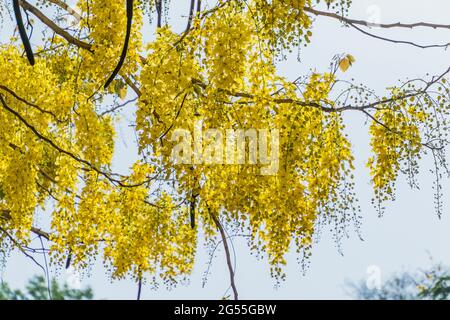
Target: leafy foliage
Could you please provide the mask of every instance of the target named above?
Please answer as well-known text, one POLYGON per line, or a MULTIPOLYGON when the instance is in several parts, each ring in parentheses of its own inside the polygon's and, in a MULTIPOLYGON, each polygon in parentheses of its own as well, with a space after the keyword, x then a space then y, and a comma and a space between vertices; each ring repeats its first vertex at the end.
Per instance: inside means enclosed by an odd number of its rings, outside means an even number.
POLYGON ((377 288, 369 289, 364 281, 356 284, 349 284, 352 296, 358 299, 369 300, 446 300, 450 299, 450 270, 442 265, 437 265, 427 270, 420 270, 412 273, 406 272, 392 275, 384 282, 381 288, 377 288))
MULTIPOLYGON (((7 283, 2 282, 0 286, 0 300, 49 300, 49 288, 45 279, 43 276, 35 276, 29 280, 24 291, 16 289, 15 290, 11 289, 7 283)), ((81 289, 71 289, 67 284, 61 285, 54 279, 51 280, 50 287, 51 299, 56 300, 91 300, 93 297, 93 293, 91 288, 81 289)))

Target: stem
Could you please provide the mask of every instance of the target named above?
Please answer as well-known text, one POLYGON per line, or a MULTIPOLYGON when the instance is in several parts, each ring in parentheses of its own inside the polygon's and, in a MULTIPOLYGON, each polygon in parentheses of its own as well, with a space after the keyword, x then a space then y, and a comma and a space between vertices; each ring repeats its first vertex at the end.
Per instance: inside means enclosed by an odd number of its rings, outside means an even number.
POLYGON ((238 292, 236 286, 234 276, 235 278, 235 274, 232 265, 230 252, 228 244, 226 235, 222 225, 216 216, 210 212, 210 214, 220 233, 222 238, 226 255, 228 270, 229 268, 230 281, 234 296, 234 300, 239 300, 238 297, 238 292))

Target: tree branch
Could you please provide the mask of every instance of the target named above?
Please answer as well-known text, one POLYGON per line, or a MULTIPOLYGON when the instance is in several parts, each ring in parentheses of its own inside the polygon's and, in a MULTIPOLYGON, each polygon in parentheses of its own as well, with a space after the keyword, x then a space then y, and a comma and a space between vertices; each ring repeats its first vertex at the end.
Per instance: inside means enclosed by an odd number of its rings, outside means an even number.
POLYGON ((80 22, 82 19, 81 15, 75 10, 66 3, 60 0, 47 0, 47 1, 52 3, 61 8, 67 12, 74 17, 77 21, 78 22, 80 22))
POLYGON ((144 184, 148 181, 136 184, 127 184, 120 180, 113 178, 111 174, 103 171, 98 168, 94 165, 88 161, 78 156, 73 153, 62 148, 57 145, 50 139, 41 134, 37 129, 33 126, 20 114, 16 111, 9 107, 4 99, 2 94, 0 94, 0 102, 3 108, 12 114, 29 129, 40 139, 47 143, 59 152, 66 155, 80 163, 84 164, 92 170, 103 176, 111 182, 117 184, 122 187, 136 187, 144 184))
MULTIPOLYGON (((31 227, 30 231, 37 235, 42 237, 49 241, 50 241, 50 234, 40 229, 35 227, 31 227)), ((5 219, 3 220, 8 220, 12 219, 11 214, 10 216, 10 212, 11 211, 3 209, 5 210, 0 210, 0 218, 5 219)))
POLYGON ((67 121, 67 119, 63 120, 58 119, 58 117, 53 113, 49 111, 43 109, 39 106, 26 100, 18 95, 11 89, 3 85, 0 85, 0 89, 1 89, 7 92, 15 98, 20 101, 31 107, 32 107, 36 109, 42 113, 48 114, 52 116, 56 121, 62 123, 67 121))
POLYGON ((235 274, 232 266, 231 257, 226 235, 222 225, 218 219, 208 208, 211 217, 219 231, 222 238, 223 243, 226 255, 227 265, 229 272, 230 278, 230 282, 233 292, 235 301, 236 300, 238 300, 238 293, 235 282, 235 274))
POLYGON ((406 28, 411 29, 419 27, 426 27, 436 29, 450 29, 450 25, 429 23, 425 22, 418 22, 409 24, 397 22, 398 23, 383 24, 379 24, 363 20, 357 20, 344 17, 335 13, 327 12, 318 10, 308 7, 303 7, 304 11, 313 14, 317 16, 323 16, 335 19, 348 24, 359 25, 367 27, 390 28, 406 28))
POLYGON ((33 256, 26 252, 26 251, 23 247, 11 234, 1 227, 0 226, 0 231, 3 232, 8 239, 28 258, 34 262, 37 266, 41 268, 44 272, 47 275, 46 270, 33 256))
POLYGON ((32 5, 25 0, 20 0, 20 5, 26 10, 32 13, 42 22, 50 28, 57 34, 65 39, 70 43, 76 46, 87 50, 93 52, 90 44, 82 41, 72 36, 72 35, 61 28, 50 19, 37 8, 32 5))
MULTIPOLYGON (((69 33, 64 30, 57 25, 37 8, 30 4, 25 0, 20 0, 20 4, 24 9, 29 11, 34 14, 37 18, 51 29, 57 34, 63 38, 70 43, 78 47, 86 50, 92 53, 95 53, 92 49, 92 45, 88 43, 82 41, 74 37, 69 33)), ((139 97, 141 94, 139 88, 125 75, 121 73, 120 74, 124 80, 139 97)), ((145 63, 146 59, 144 57, 140 57, 142 63, 145 63)))

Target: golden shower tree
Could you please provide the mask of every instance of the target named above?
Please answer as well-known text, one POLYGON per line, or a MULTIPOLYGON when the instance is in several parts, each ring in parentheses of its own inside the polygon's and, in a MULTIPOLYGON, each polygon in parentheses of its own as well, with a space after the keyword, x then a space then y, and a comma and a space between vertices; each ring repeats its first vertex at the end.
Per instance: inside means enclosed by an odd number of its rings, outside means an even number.
MULTIPOLYGON (((351 55, 337 56, 327 72, 302 75, 292 82, 277 72, 276 62, 288 52, 313 40, 312 28, 318 17, 328 18, 383 41, 404 42, 372 34, 371 23, 347 17, 351 1, 275 0, 247 0, 189 1, 185 31, 176 34, 170 26, 170 12, 164 0, 80 0, 72 7, 62 0, 4 1, 1 6, 3 22, 18 24, 14 37, 0 45, 0 238, 4 249, 17 248, 28 255, 27 247, 34 235, 46 240, 53 263, 84 269, 99 257, 115 279, 131 275, 138 282, 154 276, 171 285, 192 272, 198 235, 207 239, 221 238, 224 244, 235 299, 237 295, 226 232, 230 228, 248 234, 250 249, 268 256, 273 277, 282 279, 286 253, 294 242, 299 255, 307 260, 317 224, 334 224, 338 240, 349 223, 358 223, 358 208, 353 187, 353 155, 343 122, 343 114, 350 112, 362 113, 369 121, 372 155, 367 163, 374 189, 374 203, 382 212, 384 203, 394 197, 397 177, 403 173, 413 184, 420 157, 428 152, 434 159, 436 179, 436 208, 440 212, 440 179, 445 166, 449 89, 446 79, 449 70, 428 79, 411 80, 390 89, 386 96, 380 97, 367 88, 339 80, 338 75, 348 69, 355 60, 351 55), (194 131, 199 122, 206 129, 234 130, 239 129, 277 130, 277 172, 261 175, 261 163, 211 163, 199 160, 190 163, 173 161, 172 153, 177 141, 172 140, 175 129, 194 131), (112 171, 116 125, 126 120, 121 115, 130 109, 126 96, 138 102, 130 124, 136 132, 139 160, 120 173, 112 171), (150 25, 144 17, 153 17, 150 25)), ((414 24, 401 23, 376 25, 383 28, 450 28, 421 22, 414 24)), ((207 138, 200 145, 201 150, 210 142, 207 138)), ((407 44, 427 48, 413 42, 407 44)))

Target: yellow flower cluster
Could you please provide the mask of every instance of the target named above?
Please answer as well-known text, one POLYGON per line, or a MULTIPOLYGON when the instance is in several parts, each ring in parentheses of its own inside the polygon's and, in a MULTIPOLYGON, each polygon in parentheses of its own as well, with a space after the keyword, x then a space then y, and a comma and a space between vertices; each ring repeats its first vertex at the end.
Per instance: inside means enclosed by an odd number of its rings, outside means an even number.
MULTIPOLYGON (((420 132, 420 126, 427 121, 430 116, 425 109, 421 107, 416 99, 412 98, 406 100, 385 104, 380 106, 379 110, 375 112, 374 119, 370 127, 371 141, 370 145, 374 154, 369 160, 367 165, 370 169, 375 193, 375 198, 380 202, 394 199, 395 195, 395 183, 403 163, 411 170, 417 170, 417 161, 423 148, 420 132)), ((401 93, 394 90, 391 100, 396 101, 401 93)))
MULTIPOLYGON (((318 2, 310 0, 279 0, 219 1, 215 8, 201 11, 191 23, 191 29, 179 35, 166 26, 156 29, 156 37, 143 46, 142 12, 150 7, 136 0, 131 40, 122 74, 138 96, 135 117, 131 121, 138 135, 139 159, 127 173, 112 172, 116 138, 115 125, 121 118, 104 111, 106 103, 124 98, 125 79, 110 87, 111 96, 96 94, 116 65, 125 39, 126 14, 125 1, 97 0, 80 0, 77 7, 82 19, 76 31, 67 31, 85 44, 80 48, 61 37, 44 36, 34 67, 28 65, 16 40, 0 45, 0 226, 22 245, 27 243, 40 211, 48 222, 52 261, 62 265, 69 259, 78 268, 87 267, 100 255, 113 277, 131 276, 139 280, 150 274, 162 278, 168 285, 192 272, 198 231, 209 241, 217 236, 217 219, 249 235, 251 250, 268 256, 274 277, 282 279, 286 253, 294 244, 299 253, 307 257, 318 226, 335 222, 338 234, 350 220, 356 206, 352 179, 353 157, 342 117, 343 107, 332 97, 338 81, 334 72, 316 72, 292 82, 277 74, 276 61, 285 50, 310 41, 312 18, 304 9, 318 2), (240 152, 234 150, 225 156, 215 149, 216 162, 200 157, 215 140, 226 145, 225 132, 245 130, 244 151, 267 149, 270 164, 246 154, 242 163, 234 161, 240 152), (186 163, 174 160, 172 153, 178 142, 171 137, 178 128, 191 134, 192 158, 186 163), (204 135, 200 141, 194 139, 198 129, 204 133, 213 128, 224 135, 204 135), (265 141, 262 132, 277 133, 265 141), (270 165, 274 165, 271 174, 261 174, 270 165), (252 135, 258 140, 257 149, 251 142, 252 135)), ((392 197, 396 178, 402 170, 414 175, 424 145, 431 146, 443 138, 437 134, 448 116, 448 91, 432 98, 426 94, 417 94, 418 88, 395 89, 381 102, 358 109, 372 118, 370 131, 373 156, 368 162, 377 199, 381 202, 392 197)), ((342 11, 350 1, 319 1, 342 11)), ((445 87, 445 79, 437 79, 432 85, 445 87)), ((7 242, 4 232, 0 232, 0 240, 7 242)), ((117 114, 129 104, 116 107, 117 114)), ((126 118, 135 116, 127 110, 126 118)))
MULTIPOLYGON (((175 46, 177 38, 172 32, 165 28, 158 30, 158 39, 149 46, 150 53, 141 73, 142 92, 137 113, 137 128, 140 134, 140 148, 153 156, 152 161, 160 164, 166 172, 173 174, 177 182, 177 193, 191 200, 193 195, 200 199, 195 208, 196 217, 208 237, 216 234, 211 214, 221 214, 228 221, 236 222, 243 231, 248 230, 252 236, 254 250, 267 253, 273 266, 273 275, 279 277, 283 276, 280 266, 285 263, 284 257, 294 239, 300 253, 311 246, 317 215, 336 212, 335 204, 342 198, 344 203, 355 199, 339 194, 339 189, 352 166, 351 146, 343 133, 342 118, 337 114, 326 114, 307 102, 326 102, 334 79, 332 74, 312 74, 300 98, 295 86, 277 75, 270 43, 263 44, 259 42, 257 29, 251 22, 251 12, 230 5, 223 8, 221 12, 205 21, 205 28, 193 36, 186 38, 182 44, 175 46), (279 168, 275 175, 265 176, 260 173, 262 165, 214 163, 174 163, 171 156, 175 143, 171 136, 174 129, 183 128, 194 134, 199 120, 204 130, 213 129, 228 130, 238 128, 279 130, 279 168), (293 103, 277 103, 282 100, 305 101, 303 106, 293 103), (197 48, 197 44, 205 41, 205 47, 197 48), (279 91, 278 83, 283 85, 284 90, 279 91), (236 36, 240 34, 244 29, 246 35, 236 36)), ((202 147, 209 143, 205 140, 202 147)))

